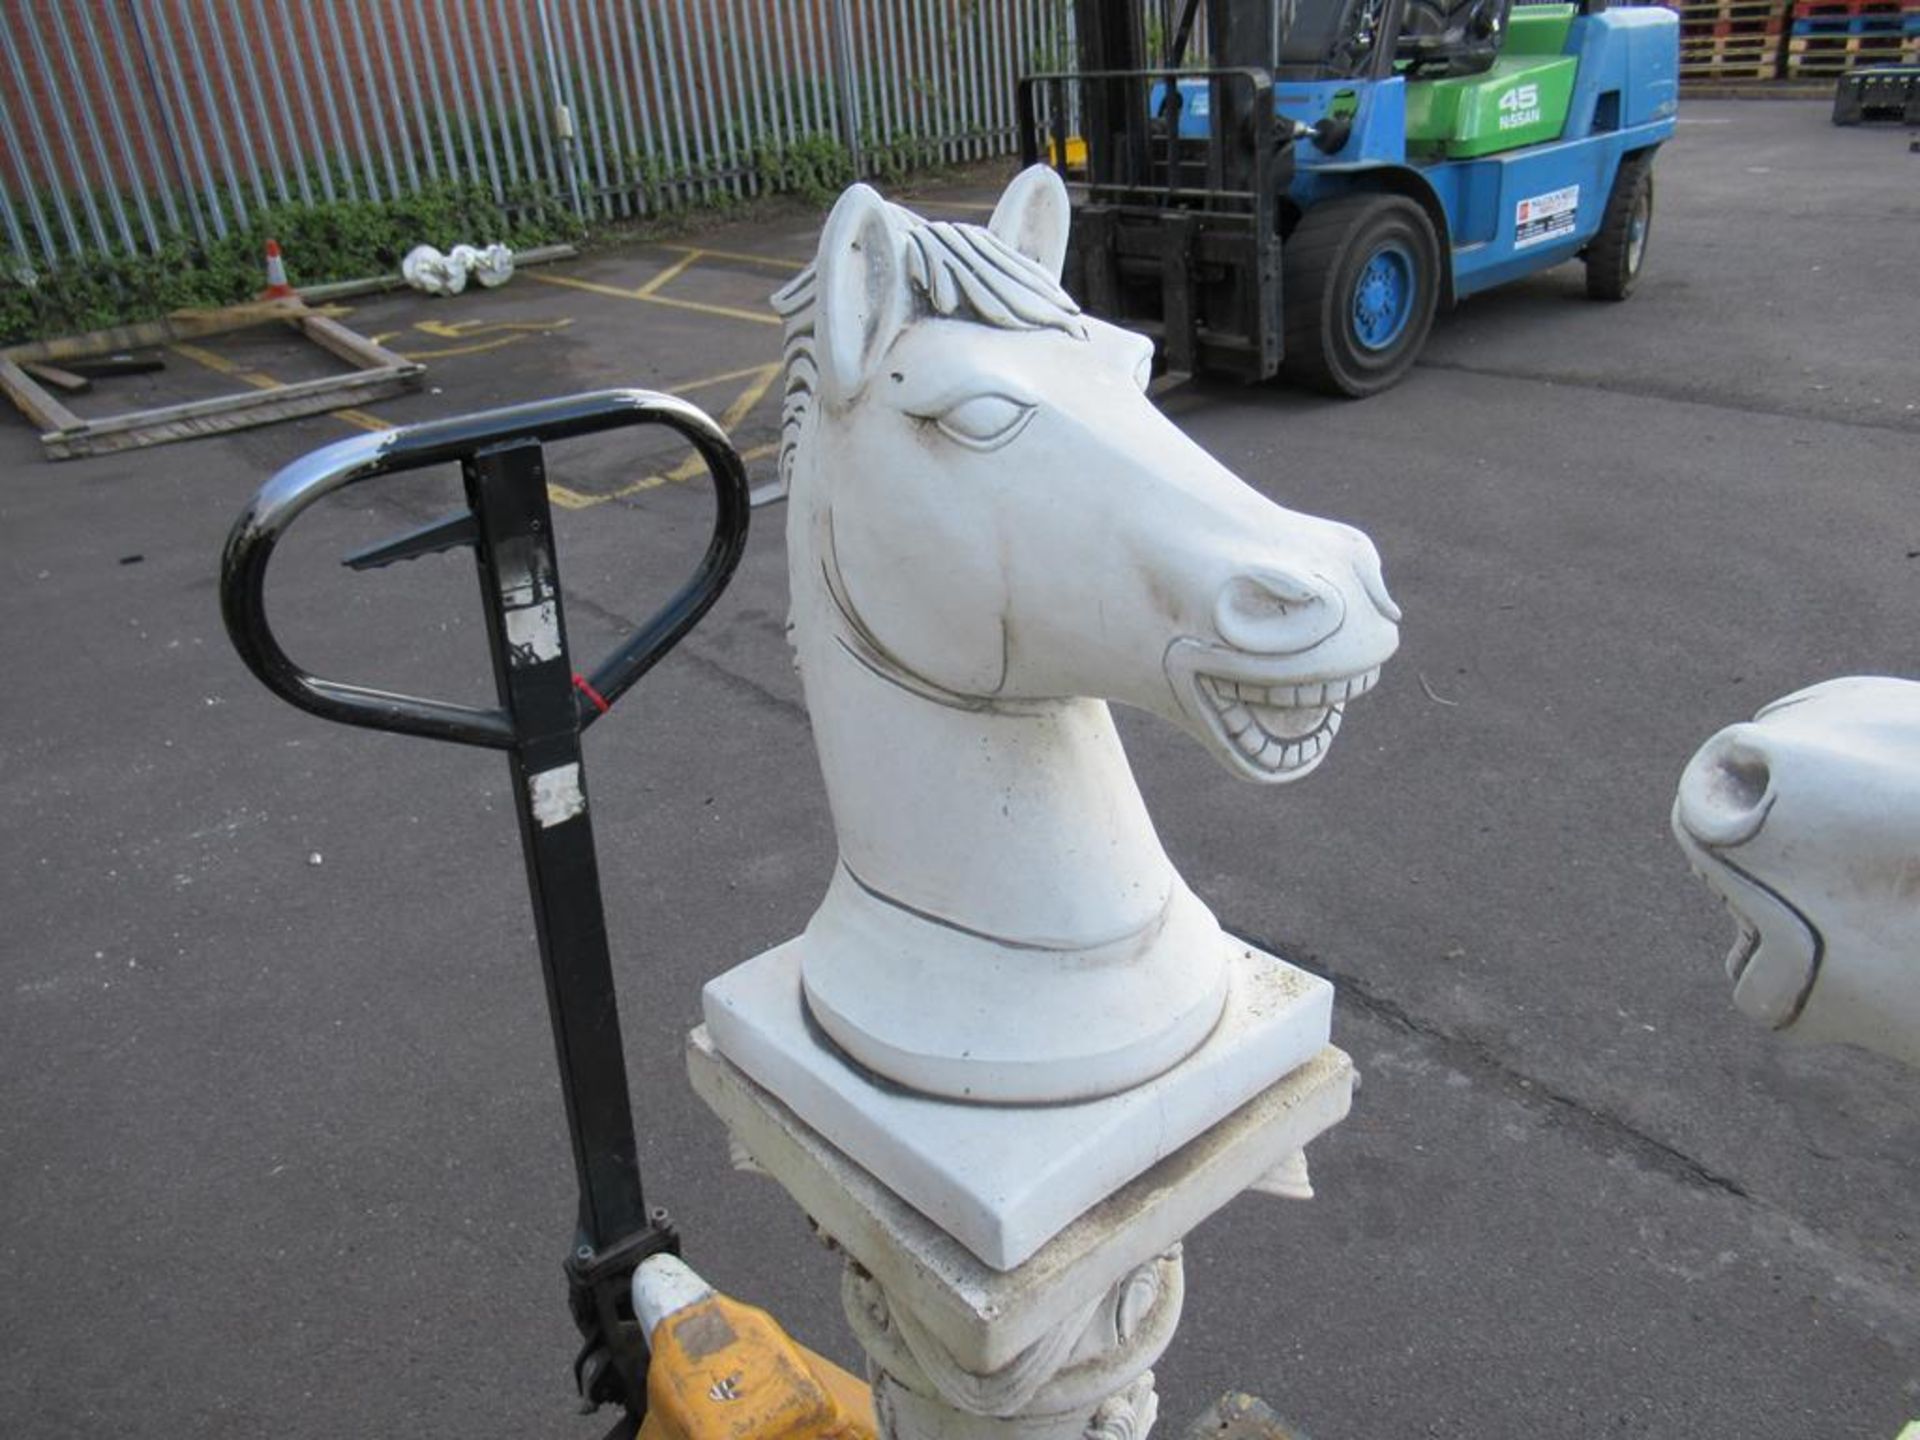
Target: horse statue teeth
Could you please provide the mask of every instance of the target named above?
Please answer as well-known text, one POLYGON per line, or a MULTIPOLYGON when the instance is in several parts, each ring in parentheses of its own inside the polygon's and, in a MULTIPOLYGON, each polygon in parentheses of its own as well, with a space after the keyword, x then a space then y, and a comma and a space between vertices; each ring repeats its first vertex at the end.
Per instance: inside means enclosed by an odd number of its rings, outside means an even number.
POLYGON ((923 220, 857 184, 833 208, 813 265, 773 298, 786 327, 781 469, 789 495, 790 630, 839 842, 839 865, 798 947, 807 1012, 830 1040, 867 1070, 907 1089, 976 1102, 1058 1102, 1114 1094, 1169 1070, 1208 1039, 1227 1004, 1230 961, 1244 952, 1180 878, 1159 843, 1119 741, 1108 702, 1131 704, 1178 726, 1238 777, 1269 783, 1298 781, 1324 761, 1349 703, 1371 689, 1397 644, 1397 619, 1372 542, 1355 528, 1284 509, 1249 487, 1187 438, 1147 399, 1151 342, 1083 314, 1060 284, 1071 207, 1060 179, 1041 166, 1014 179, 985 226, 923 220))

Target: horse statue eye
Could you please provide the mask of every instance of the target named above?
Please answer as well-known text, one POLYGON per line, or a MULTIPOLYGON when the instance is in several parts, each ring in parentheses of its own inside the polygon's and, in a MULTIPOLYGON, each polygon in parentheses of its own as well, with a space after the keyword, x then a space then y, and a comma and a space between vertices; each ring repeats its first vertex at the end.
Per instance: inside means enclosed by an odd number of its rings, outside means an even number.
POLYGON ((1010 441, 1030 419, 1036 407, 998 394, 987 394, 973 397, 953 406, 936 418, 936 423, 943 433, 962 444, 978 449, 995 448, 1010 441))

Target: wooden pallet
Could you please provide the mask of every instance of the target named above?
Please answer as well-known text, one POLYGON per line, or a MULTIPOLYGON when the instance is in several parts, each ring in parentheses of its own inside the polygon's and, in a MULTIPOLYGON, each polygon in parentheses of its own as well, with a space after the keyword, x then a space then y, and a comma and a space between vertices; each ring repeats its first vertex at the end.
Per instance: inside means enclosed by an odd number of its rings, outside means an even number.
POLYGON ((1920 13, 1920 0, 1793 0, 1792 13, 1794 19, 1856 16, 1869 14, 1899 16, 1920 13))
POLYGON ((1785 22, 1778 16, 1759 21, 1726 20, 1703 23, 1695 30, 1682 32, 1682 45, 1693 40, 1758 39, 1769 38, 1776 40, 1785 33, 1785 22))
POLYGON ((257 302, 207 311, 179 311, 160 320, 11 347, 0 352, 0 390, 43 431, 41 441, 50 459, 66 459, 194 438, 352 406, 418 387, 425 368, 391 352, 295 299, 257 302), (66 408, 24 366, 43 368, 90 357, 176 344, 276 322, 290 325, 308 339, 355 368, 349 373, 249 392, 84 420, 66 408))
POLYGON ((1789 0, 1686 0, 1678 7, 1682 18, 1678 70, 1683 79, 1763 80, 1777 78, 1784 47, 1783 37, 1789 0))
POLYGON ((1723 79, 1773 79, 1779 75, 1781 52, 1778 35, 1759 37, 1730 37, 1704 40, 1698 47, 1682 44, 1678 74, 1684 79, 1716 78, 1723 79))
POLYGON ((1784 34, 1791 0, 1668 0, 1669 6, 1681 16, 1680 75, 1683 79, 1763 80, 1777 78, 1784 47, 1784 34))
POLYGON ((1896 11, 1850 15, 1831 15, 1806 18, 1796 17, 1791 24, 1791 35, 1801 38, 1826 36, 1871 37, 1899 37, 1904 29, 1903 17, 1896 11))
POLYGON ((1882 32, 1873 34, 1797 36, 1788 40, 1787 73, 1789 78, 1834 76, 1865 66, 1881 64, 1915 63, 1920 57, 1920 36, 1882 32))
POLYGON ((1682 33, 1709 33, 1723 26, 1737 29, 1774 27, 1779 29, 1787 14, 1789 0, 1678 0, 1667 5, 1680 16, 1682 33))

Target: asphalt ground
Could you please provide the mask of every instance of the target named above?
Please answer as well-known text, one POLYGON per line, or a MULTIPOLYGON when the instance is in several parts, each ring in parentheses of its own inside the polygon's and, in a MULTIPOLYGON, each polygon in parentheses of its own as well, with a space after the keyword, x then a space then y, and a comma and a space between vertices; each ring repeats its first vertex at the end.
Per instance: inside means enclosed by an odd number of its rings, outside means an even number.
MULTIPOLYGON (((1367 1077, 1351 1119, 1315 1145, 1313 1203, 1244 1196, 1189 1239, 1187 1319, 1158 1371, 1168 1428, 1231 1387, 1255 1390, 1317 1437, 1891 1437, 1920 1407, 1920 1078, 1858 1051, 1797 1048, 1734 1013, 1721 963, 1733 927, 1689 876, 1665 824, 1679 768, 1707 734, 1793 687, 1848 672, 1913 673, 1920 544, 1913 269, 1920 166, 1899 129, 1832 130, 1821 103, 1693 102, 1659 167, 1656 226, 1643 287, 1625 306, 1591 305, 1572 266, 1472 301, 1439 322, 1422 365, 1390 394, 1348 405, 1273 387, 1186 386, 1163 403, 1200 442, 1264 492, 1370 530, 1407 617, 1403 648, 1312 781, 1278 792, 1243 786, 1158 721, 1121 717, 1136 769, 1175 862, 1228 924, 1338 981, 1337 1035, 1367 1077)), ((277 466, 369 428, 612 384, 676 389, 726 420, 763 481, 776 431, 778 343, 764 296, 809 253, 819 216, 793 210, 523 274, 500 292, 358 301, 345 322, 429 363, 429 389, 355 412, 96 460, 49 464, 24 423, 0 424, 0 560, 12 600, 0 745, 0 1435, 30 1437, 593 1436, 605 1422, 572 1414, 561 1266, 575 1200, 503 760, 497 756, 326 725, 271 699, 233 658, 216 614, 217 555, 232 517, 277 466)), ((849 1365, 834 1260, 770 1183, 730 1172, 723 1135, 686 1086, 679 1054, 705 978, 798 931, 829 876, 834 844, 784 636, 783 511, 759 510, 746 562, 714 614, 588 738, 588 763, 650 1199, 674 1211, 696 1266, 849 1365)), ((335 558, 455 504, 448 475, 363 487, 304 519, 276 562, 272 610, 292 652, 316 671, 478 702, 489 687, 468 559, 455 554, 353 575, 335 558)), ((575 654, 604 650, 672 588, 702 546, 709 510, 677 451, 623 442, 557 448, 552 470, 575 654)), ((326 363, 286 339, 226 338, 90 398, 106 409, 319 374, 326 363)), ((977 218, 993 190, 975 184, 913 202, 947 218, 977 218)))

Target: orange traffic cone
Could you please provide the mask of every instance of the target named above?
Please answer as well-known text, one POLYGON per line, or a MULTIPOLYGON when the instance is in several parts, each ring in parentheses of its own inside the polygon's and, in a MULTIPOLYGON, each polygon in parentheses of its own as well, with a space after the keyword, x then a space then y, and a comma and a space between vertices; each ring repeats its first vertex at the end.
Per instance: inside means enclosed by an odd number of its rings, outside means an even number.
POLYGON ((276 240, 270 238, 266 242, 266 266, 268 283, 260 298, 267 300, 298 299, 296 292, 288 281, 280 248, 276 240))

